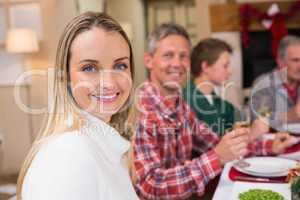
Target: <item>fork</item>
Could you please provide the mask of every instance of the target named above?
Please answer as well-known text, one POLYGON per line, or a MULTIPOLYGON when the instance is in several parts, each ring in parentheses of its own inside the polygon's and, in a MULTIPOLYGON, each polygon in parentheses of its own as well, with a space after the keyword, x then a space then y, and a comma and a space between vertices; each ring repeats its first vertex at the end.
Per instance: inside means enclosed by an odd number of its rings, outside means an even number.
POLYGON ((240 156, 237 161, 237 162, 234 163, 236 164, 233 164, 240 168, 245 168, 250 166, 250 163, 246 162, 243 158, 244 157, 240 156))

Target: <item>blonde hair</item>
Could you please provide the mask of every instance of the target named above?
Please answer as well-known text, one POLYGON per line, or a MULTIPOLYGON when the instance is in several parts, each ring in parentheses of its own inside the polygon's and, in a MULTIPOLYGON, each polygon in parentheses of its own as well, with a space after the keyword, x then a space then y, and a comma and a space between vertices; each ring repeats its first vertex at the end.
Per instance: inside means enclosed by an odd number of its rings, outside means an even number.
MULTIPOLYGON (((17 199, 21 200, 22 187, 25 176, 36 154, 45 140, 49 139, 51 136, 58 135, 69 129, 76 129, 82 124, 82 119, 80 116, 80 109, 75 102, 70 89, 69 62, 71 51, 71 44, 77 35, 94 27, 97 27, 109 32, 117 32, 122 35, 128 44, 130 51, 130 60, 131 78, 134 79, 134 64, 131 44, 126 34, 118 23, 108 15, 102 13, 92 12, 86 12, 76 17, 68 23, 60 39, 57 50, 56 59, 56 65, 54 74, 53 91, 53 101, 49 113, 46 114, 44 124, 40 132, 32 146, 24 162, 19 175, 17 189, 17 199), (73 126, 71 127, 67 127, 67 122, 70 116, 74 119, 73 126)), ((126 102, 122 107, 119 112, 113 115, 109 123, 116 128, 122 136, 129 137, 125 134, 129 132, 126 127, 126 121, 128 118, 130 106, 129 105, 130 99, 128 98, 126 102)))

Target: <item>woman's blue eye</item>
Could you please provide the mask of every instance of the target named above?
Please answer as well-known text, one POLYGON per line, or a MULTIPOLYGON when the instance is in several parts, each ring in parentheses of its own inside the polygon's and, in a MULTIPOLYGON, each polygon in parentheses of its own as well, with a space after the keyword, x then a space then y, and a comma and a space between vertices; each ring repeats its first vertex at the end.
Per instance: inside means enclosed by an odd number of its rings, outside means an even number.
POLYGON ((96 71, 96 67, 91 65, 86 65, 88 66, 84 66, 82 70, 82 71, 89 72, 95 72, 96 71))
POLYGON ((115 69, 122 70, 126 70, 128 68, 127 64, 123 63, 119 63, 121 64, 116 64, 115 67, 115 69))

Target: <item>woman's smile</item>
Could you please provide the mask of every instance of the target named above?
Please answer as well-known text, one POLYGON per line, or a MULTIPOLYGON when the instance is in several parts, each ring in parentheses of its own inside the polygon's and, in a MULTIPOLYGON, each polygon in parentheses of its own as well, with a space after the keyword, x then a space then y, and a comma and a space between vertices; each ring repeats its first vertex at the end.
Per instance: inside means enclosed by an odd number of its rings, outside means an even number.
POLYGON ((120 92, 115 92, 115 93, 99 94, 95 94, 91 95, 94 99, 100 103, 111 103, 116 101, 120 94, 120 92))

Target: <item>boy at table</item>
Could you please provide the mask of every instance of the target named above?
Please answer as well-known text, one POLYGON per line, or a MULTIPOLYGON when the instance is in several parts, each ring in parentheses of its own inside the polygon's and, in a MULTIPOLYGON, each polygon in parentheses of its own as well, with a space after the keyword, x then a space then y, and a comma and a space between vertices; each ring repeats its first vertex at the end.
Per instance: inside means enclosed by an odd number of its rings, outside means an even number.
POLYGON ((215 88, 219 86, 225 86, 231 74, 230 62, 230 58, 232 51, 232 47, 227 43, 219 39, 208 38, 199 42, 193 49, 191 56, 191 77, 186 86, 183 93, 184 98, 189 105, 193 110, 198 118, 208 124, 211 129, 220 136, 224 136, 225 131, 232 128, 236 119, 235 118, 239 112, 231 103, 223 99, 215 93, 215 88))

